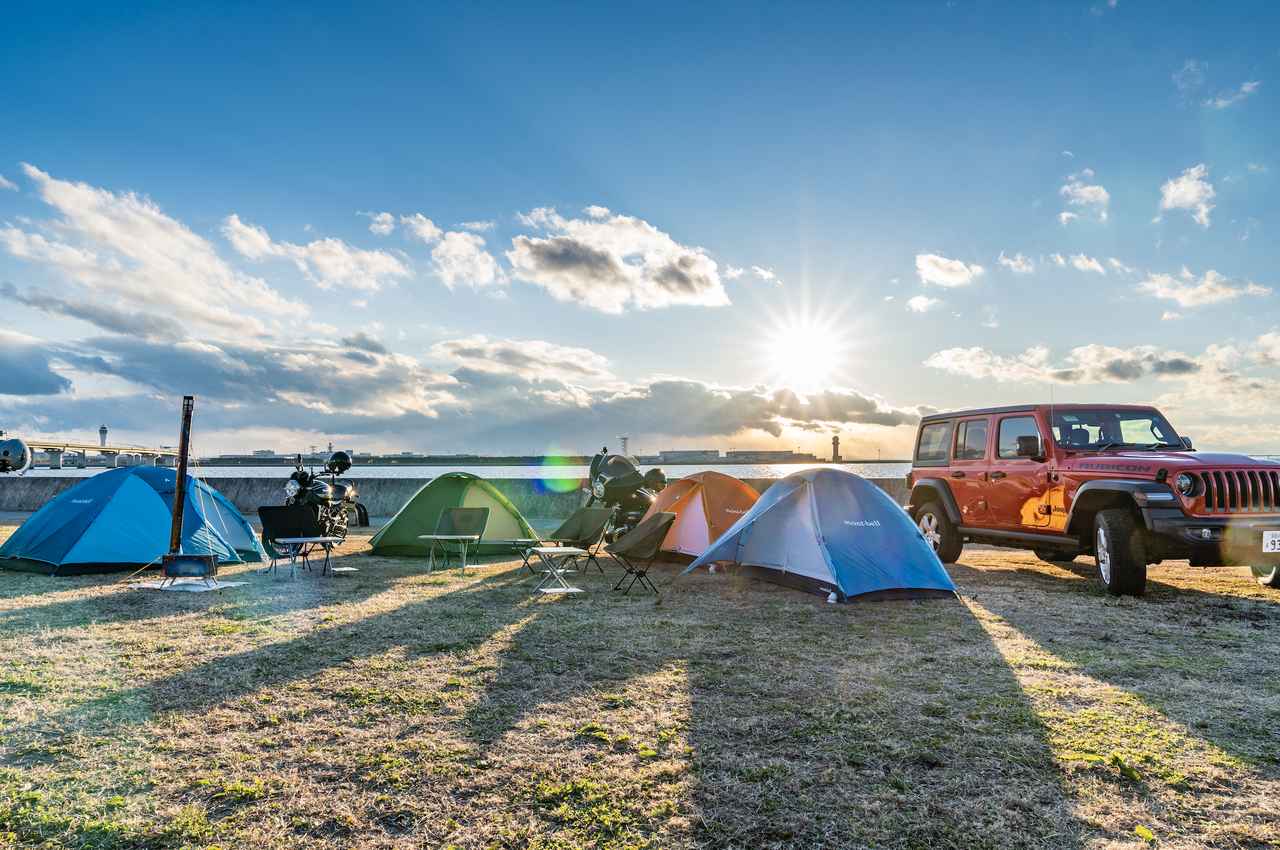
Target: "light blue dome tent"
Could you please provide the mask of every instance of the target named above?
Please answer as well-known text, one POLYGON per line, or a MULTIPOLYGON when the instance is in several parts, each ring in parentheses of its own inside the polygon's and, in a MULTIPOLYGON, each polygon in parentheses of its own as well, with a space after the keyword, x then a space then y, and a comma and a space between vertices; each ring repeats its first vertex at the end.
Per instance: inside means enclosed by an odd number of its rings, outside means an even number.
MULTIPOLYGON (((173 469, 139 466, 111 470, 92 476, 56 497, 35 513, 0 547, 0 568, 62 575, 136 569, 156 562, 168 551, 177 474, 173 469)), ((262 561, 265 556, 252 528, 230 501, 217 491, 188 474, 182 535, 182 552, 189 554, 213 554, 221 564, 262 561)))
POLYGON ((736 563, 741 571, 763 579, 835 597, 836 601, 880 597, 955 596, 955 587, 946 570, 905 512, 881 489, 857 475, 840 470, 820 468, 800 471, 774 483, 744 515, 684 571, 719 562, 736 563))

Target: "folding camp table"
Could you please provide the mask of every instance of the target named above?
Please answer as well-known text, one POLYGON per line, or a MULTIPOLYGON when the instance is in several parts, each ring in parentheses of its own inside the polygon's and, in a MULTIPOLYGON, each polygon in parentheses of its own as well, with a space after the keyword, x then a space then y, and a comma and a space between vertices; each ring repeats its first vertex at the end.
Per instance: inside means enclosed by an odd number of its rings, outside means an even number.
MULTIPOLYGON (((540 546, 529 549, 525 555, 534 555, 543 566, 543 578, 534 586, 534 591, 546 594, 573 594, 585 592, 580 588, 569 585, 564 578, 564 573, 577 571, 568 569, 564 566, 567 562, 588 554, 585 550, 575 547, 553 546, 540 546), (552 586, 548 587, 549 582, 552 586)), ((531 567, 531 571, 538 572, 531 567)))
MULTIPOLYGON (((434 571, 437 544, 458 543, 460 550, 460 571, 464 573, 467 563, 467 548, 469 544, 478 543, 481 538, 480 534, 434 534, 430 535, 420 535, 418 539, 430 541, 429 552, 428 574, 434 571)), ((442 568, 448 568, 448 548, 442 544, 440 547, 443 553, 442 568)))
MULTIPOLYGON (((342 543, 342 538, 327 536, 318 537, 298 537, 276 538, 271 541, 288 546, 290 550, 287 554, 290 560, 290 578, 294 577, 295 564, 300 559, 305 570, 311 571, 310 554, 319 549, 323 550, 324 558, 320 574, 323 575, 330 571, 331 553, 333 547, 342 543)), ((271 564, 264 572, 277 570, 278 559, 273 556, 271 564)))
MULTIPOLYGON (((554 531, 544 539, 544 545, 555 545, 584 549, 588 565, 594 563, 603 576, 604 571, 597 558, 600 548, 604 545, 605 529, 613 513, 611 508, 585 507, 577 510, 554 531)), ((532 552, 525 550, 522 567, 534 572, 529 562, 532 552)))

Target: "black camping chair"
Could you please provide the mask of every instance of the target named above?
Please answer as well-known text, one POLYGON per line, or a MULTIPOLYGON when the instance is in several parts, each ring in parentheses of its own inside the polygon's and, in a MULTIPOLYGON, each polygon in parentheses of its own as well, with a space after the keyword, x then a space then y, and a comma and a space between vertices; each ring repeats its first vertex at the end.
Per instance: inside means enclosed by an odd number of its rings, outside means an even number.
POLYGON ((258 513, 263 529, 261 538, 270 550, 271 564, 264 572, 277 570, 279 558, 290 558, 290 576, 293 577, 296 561, 301 559, 304 569, 311 571, 309 555, 316 549, 323 549, 325 556, 321 571, 322 575, 329 570, 331 549, 340 541, 337 537, 326 536, 313 512, 304 505, 274 506, 259 506, 258 513))
POLYGON ((449 544, 456 544, 460 551, 460 568, 465 573, 468 544, 478 544, 483 535, 489 515, 490 508, 455 508, 444 510, 439 517, 435 531, 430 535, 422 535, 418 538, 429 542, 429 572, 435 567, 435 553, 438 545, 444 556, 444 567, 448 565, 449 544))
MULTIPOLYGON (((584 507, 578 509, 568 518, 550 535, 544 538, 543 545, 555 545, 582 549, 587 552, 588 566, 594 563, 603 576, 604 571, 597 558, 599 548, 603 541, 605 529, 612 514, 612 509, 601 507, 584 507)), ((529 549, 524 552, 523 566, 536 574, 529 562, 533 549, 529 549)))
POLYGON ((675 512, 659 512, 650 516, 621 538, 606 547, 606 552, 623 566, 625 572, 613 589, 619 590, 630 575, 631 580, 623 591, 626 595, 637 581, 657 595, 658 590, 647 577, 648 570, 660 552, 662 544, 676 518, 675 512))

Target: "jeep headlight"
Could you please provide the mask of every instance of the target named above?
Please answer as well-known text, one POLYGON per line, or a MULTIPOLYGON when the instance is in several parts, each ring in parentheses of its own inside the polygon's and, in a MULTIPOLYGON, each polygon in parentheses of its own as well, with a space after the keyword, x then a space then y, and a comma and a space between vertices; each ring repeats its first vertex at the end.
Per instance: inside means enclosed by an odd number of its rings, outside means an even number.
POLYGON ((1189 473, 1184 472, 1178 474, 1175 480, 1175 487, 1180 494, 1186 497, 1194 495, 1196 488, 1196 479, 1189 473))
POLYGON ((287 498, 294 498, 300 491, 300 485, 296 480, 290 479, 285 483, 284 488, 287 498))

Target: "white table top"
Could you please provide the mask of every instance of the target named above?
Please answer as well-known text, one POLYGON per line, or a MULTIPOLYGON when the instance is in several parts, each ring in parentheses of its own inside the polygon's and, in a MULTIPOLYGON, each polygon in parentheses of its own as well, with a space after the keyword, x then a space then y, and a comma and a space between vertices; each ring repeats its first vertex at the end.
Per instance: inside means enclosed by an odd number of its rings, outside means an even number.
POLYGON ((545 555, 565 555, 574 554, 585 555, 589 554, 587 551, 579 548, 558 546, 533 547, 530 551, 545 555))
POLYGON ((477 534, 464 535, 450 534, 429 534, 425 535, 419 535, 418 539, 428 540, 451 541, 463 541, 474 542, 479 541, 481 536, 477 534))
POLYGON ((334 537, 284 537, 282 538, 274 538, 272 542, 288 544, 295 544, 316 543, 321 544, 338 543, 342 543, 342 538, 334 537))

